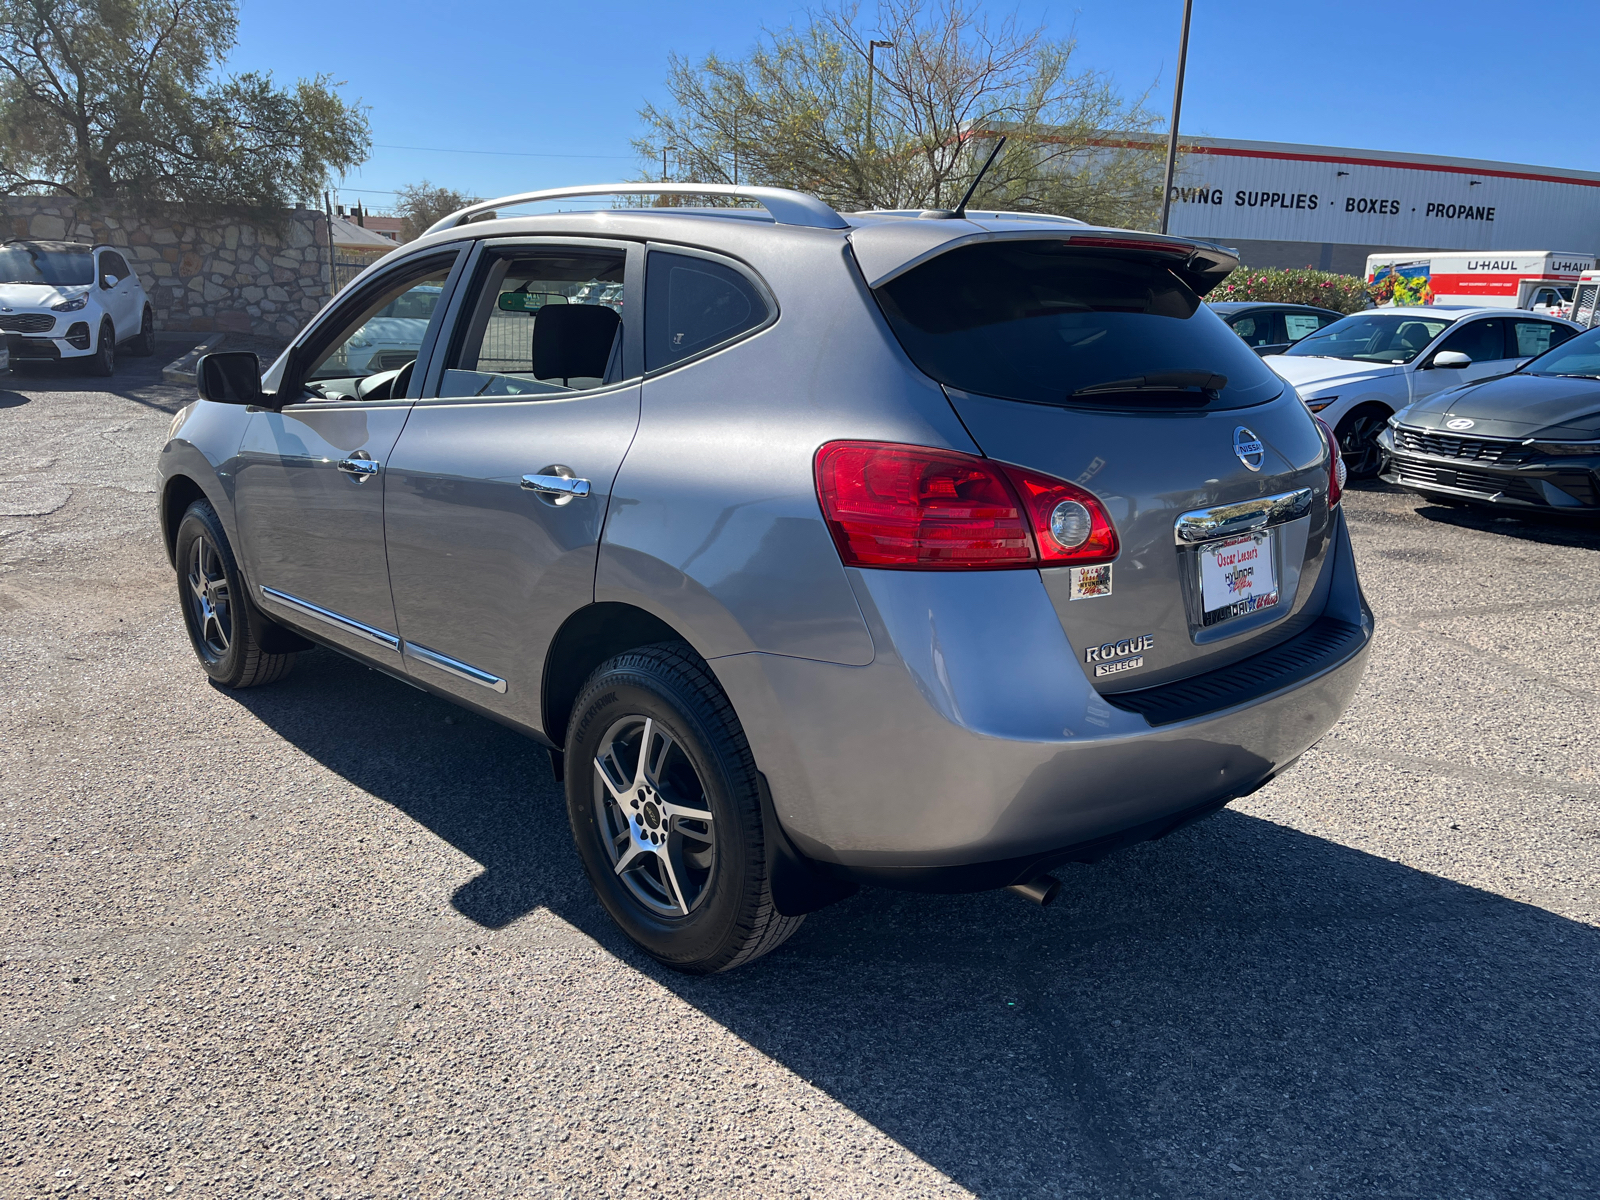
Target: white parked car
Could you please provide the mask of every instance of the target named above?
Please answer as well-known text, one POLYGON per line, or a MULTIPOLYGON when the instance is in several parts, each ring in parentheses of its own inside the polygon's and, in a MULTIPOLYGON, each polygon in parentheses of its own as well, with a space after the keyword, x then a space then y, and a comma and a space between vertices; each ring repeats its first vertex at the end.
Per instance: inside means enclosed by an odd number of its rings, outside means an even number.
POLYGON ((12 365, 22 362, 81 360, 93 373, 107 377, 114 372, 117 344, 124 344, 132 355, 147 356, 154 352, 152 308, 137 275, 116 248, 55 241, 9 241, 0 246, 0 332, 4 332, 12 365))
POLYGON ((1372 478, 1382 469, 1383 452, 1376 440, 1392 414, 1441 390, 1514 371, 1525 362, 1580 332, 1579 326, 1566 320, 1501 308, 1428 306, 1373 309, 1347 316, 1263 361, 1294 385, 1307 406, 1334 430, 1351 478, 1372 478))

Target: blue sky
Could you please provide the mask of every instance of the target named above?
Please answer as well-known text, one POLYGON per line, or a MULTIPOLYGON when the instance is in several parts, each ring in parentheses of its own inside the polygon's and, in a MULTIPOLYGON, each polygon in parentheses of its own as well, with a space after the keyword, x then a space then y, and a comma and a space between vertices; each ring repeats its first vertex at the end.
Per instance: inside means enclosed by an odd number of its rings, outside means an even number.
MULTIPOLYGON (((635 178, 640 167, 629 151, 643 100, 660 100, 668 53, 742 55, 762 29, 803 19, 804 5, 758 0, 645 3, 629 0, 552 3, 542 0, 465 6, 399 0, 312 4, 307 0, 244 0, 239 42, 228 68, 270 70, 283 82, 324 71, 345 82, 344 94, 370 105, 375 148, 367 164, 344 181, 341 199, 382 207, 395 187, 424 178, 487 197, 547 186, 635 178)), ((1600 2, 1579 0, 1513 4, 1500 0, 1340 0, 1335 4, 1290 0, 1196 0, 1182 126, 1184 133, 1483 158, 1600 171, 1600 135, 1593 68, 1580 75, 1600 44, 1600 2)), ((1080 4, 987 4, 991 15, 1017 10, 1024 20, 1079 39, 1078 63, 1109 72, 1127 95, 1144 93, 1164 113, 1170 105, 1182 0, 1085 0, 1080 4)))

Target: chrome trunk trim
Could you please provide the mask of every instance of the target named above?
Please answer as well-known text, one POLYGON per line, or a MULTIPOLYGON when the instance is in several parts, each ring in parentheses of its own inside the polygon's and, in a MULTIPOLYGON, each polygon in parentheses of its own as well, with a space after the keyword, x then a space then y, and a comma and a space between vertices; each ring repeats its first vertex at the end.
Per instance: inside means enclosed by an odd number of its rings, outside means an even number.
POLYGON ((1187 512, 1179 516, 1175 524, 1175 541, 1180 547, 1257 531, 1304 517, 1310 513, 1314 493, 1309 487, 1294 491, 1206 509, 1187 512))
POLYGON ((401 643, 398 637, 284 592, 262 585, 259 589, 263 597, 341 630, 359 637, 390 650, 399 651, 401 643))
POLYGON ((479 685, 500 694, 505 694, 508 685, 505 680, 459 661, 406 640, 402 651, 405 656, 434 667, 459 678, 479 685))

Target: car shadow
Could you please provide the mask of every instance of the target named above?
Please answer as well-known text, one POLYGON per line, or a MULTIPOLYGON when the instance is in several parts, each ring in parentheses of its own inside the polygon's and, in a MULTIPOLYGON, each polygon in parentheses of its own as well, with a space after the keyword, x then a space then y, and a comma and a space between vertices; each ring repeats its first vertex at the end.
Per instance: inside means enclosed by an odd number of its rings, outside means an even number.
POLYGON ((0 389, 0 409, 19 407, 30 402, 32 397, 21 393, 8 390, 0 389))
POLYGON ((482 864, 483 871, 451 897, 457 910, 496 930, 543 906, 980 1197, 1200 1195, 1576 1195, 1600 1179, 1600 932, 1546 911, 1235 811, 1089 866, 1064 869, 1058 904, 1040 910, 1002 892, 944 898, 870 890, 813 916, 786 946, 750 967, 712 979, 678 976, 638 953, 607 919, 584 880, 545 751, 528 739, 327 651, 311 652, 282 685, 228 695, 295 746, 482 864))
MULTIPOLYGON (((159 411, 173 413, 196 397, 193 384, 172 384, 163 379, 162 371, 173 356, 170 345, 161 343, 153 357, 135 358, 125 355, 119 356, 115 373, 109 377, 91 376, 76 362, 29 362, 15 365, 3 382, 13 395, 20 395, 19 404, 40 394, 96 392, 107 393, 159 411)), ((4 400, 8 393, 0 392, 0 407, 5 407, 4 400)))
POLYGON ((1419 499, 1416 513, 1428 521, 1552 546, 1563 546, 1600 550, 1600 512, 1584 514, 1543 513, 1446 506, 1419 499))

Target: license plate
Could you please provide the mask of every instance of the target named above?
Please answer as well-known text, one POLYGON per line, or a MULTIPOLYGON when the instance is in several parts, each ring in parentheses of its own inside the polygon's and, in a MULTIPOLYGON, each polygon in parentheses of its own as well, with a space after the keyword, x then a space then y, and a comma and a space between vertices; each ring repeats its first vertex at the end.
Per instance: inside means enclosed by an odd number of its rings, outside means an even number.
POLYGON ((1199 550, 1202 596, 1205 625, 1254 612, 1278 604, 1279 596, 1272 531, 1266 531, 1202 545, 1199 550))

